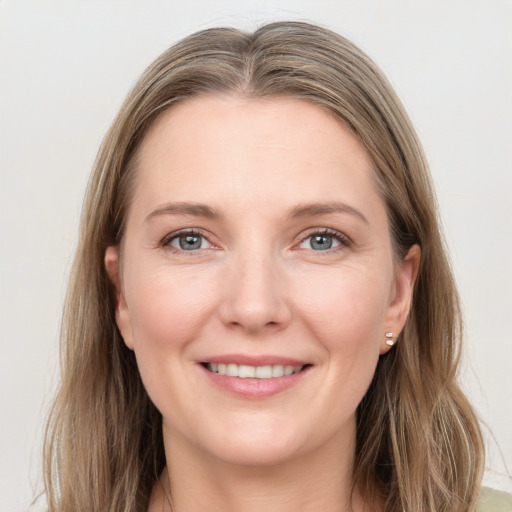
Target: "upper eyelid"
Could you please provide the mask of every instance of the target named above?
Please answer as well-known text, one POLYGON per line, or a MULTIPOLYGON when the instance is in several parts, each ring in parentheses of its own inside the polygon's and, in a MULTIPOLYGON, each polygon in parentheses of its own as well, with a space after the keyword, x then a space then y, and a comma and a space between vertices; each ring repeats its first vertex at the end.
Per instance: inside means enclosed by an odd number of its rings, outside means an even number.
MULTIPOLYGON (((304 241, 315 234, 321 234, 335 237, 347 245, 349 245, 353 243, 352 239, 344 233, 336 229, 325 227, 313 227, 303 231, 298 235, 296 236, 292 244, 294 246, 304 241)), ((219 245, 212 241, 213 235, 200 228, 189 227, 191 228, 182 228, 167 234, 162 238, 160 243, 162 246, 167 244, 176 238, 185 234, 190 234, 203 237, 211 244, 215 246, 219 245)))
POLYGON ((352 244, 353 243, 350 237, 344 233, 335 229, 331 228, 323 227, 316 227, 308 229, 306 233, 302 232, 296 239, 296 244, 304 241, 310 237, 316 234, 326 235, 336 237, 342 241, 348 244, 352 244))
POLYGON ((169 233, 162 238, 160 244, 165 245, 175 239, 179 237, 187 234, 191 234, 195 236, 200 236, 206 239, 210 244, 215 245, 211 240, 209 235, 202 230, 198 228, 183 228, 169 233))

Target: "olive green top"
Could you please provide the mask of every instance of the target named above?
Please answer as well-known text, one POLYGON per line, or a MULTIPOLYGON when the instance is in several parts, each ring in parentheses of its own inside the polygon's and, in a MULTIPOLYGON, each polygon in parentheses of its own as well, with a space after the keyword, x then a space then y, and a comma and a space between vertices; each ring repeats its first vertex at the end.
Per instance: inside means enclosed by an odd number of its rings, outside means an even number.
POLYGON ((478 503, 478 512, 512 512, 512 494, 505 492, 496 490, 486 487, 482 487, 478 503))

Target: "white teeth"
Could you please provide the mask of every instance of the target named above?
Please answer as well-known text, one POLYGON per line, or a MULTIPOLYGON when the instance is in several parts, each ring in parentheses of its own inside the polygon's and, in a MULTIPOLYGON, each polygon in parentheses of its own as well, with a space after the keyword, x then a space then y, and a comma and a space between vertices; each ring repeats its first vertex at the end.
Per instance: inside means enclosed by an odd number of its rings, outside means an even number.
POLYGON ((238 371, 238 377, 243 378, 254 378, 255 374, 256 368, 252 366, 242 365, 240 365, 238 371))
POLYGON ((260 379, 267 379, 272 377, 272 366, 268 365, 269 366, 264 366, 256 367, 255 376, 260 379))
POLYGON ((226 370, 226 375, 233 377, 238 377, 238 365, 234 364, 228 364, 226 370))
POLYGON ((284 376, 284 366, 282 365, 275 365, 273 366, 272 367, 272 377, 280 377, 284 376))
POLYGON ((279 377, 288 376, 300 372, 304 366, 301 365, 294 366, 290 365, 273 365, 259 366, 239 365, 231 363, 227 364, 219 363, 220 364, 209 363, 206 368, 212 372, 233 377, 267 379, 275 377, 279 377))

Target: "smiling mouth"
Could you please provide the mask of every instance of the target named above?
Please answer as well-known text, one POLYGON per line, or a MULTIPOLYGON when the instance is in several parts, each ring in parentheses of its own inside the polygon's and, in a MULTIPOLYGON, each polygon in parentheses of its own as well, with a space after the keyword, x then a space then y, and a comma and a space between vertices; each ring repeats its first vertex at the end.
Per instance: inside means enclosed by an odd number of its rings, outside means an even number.
POLYGON ((240 365, 231 363, 227 364, 219 363, 206 363, 206 362, 201 365, 210 372, 231 377, 237 377, 243 379, 247 378, 264 379, 270 379, 293 375, 299 373, 311 365, 270 365, 258 366, 240 365))

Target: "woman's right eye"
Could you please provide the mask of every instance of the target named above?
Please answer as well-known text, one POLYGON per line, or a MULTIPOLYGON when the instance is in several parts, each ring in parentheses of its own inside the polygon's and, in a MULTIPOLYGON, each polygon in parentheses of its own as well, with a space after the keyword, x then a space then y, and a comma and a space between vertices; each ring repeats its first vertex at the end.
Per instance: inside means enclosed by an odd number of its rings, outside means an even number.
POLYGON ((169 246, 178 250, 190 252, 202 249, 208 249, 214 246, 202 235, 193 231, 185 231, 171 235, 165 239, 162 243, 163 246, 169 246))

